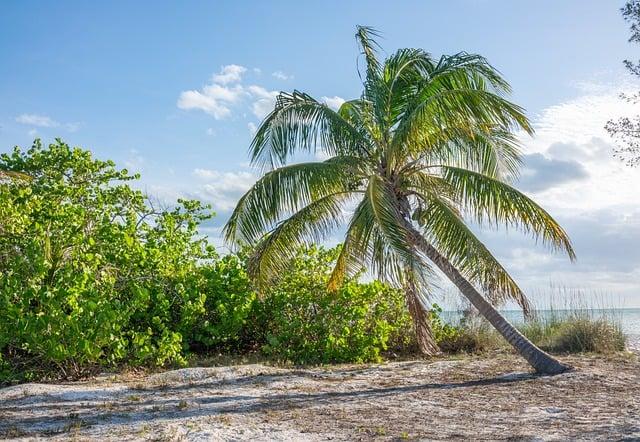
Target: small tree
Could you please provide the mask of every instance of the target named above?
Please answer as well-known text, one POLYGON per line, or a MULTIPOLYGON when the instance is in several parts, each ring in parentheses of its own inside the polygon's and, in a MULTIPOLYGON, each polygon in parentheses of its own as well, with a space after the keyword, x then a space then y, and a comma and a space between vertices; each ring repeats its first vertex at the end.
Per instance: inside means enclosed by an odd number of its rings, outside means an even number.
MULTIPOLYGON (((640 115, 629 117, 623 117, 616 120, 609 120, 606 125, 605 128, 613 138, 617 140, 618 145, 614 150, 614 155, 624 161, 631 166, 637 166, 640 162, 640 115)), ((628 41, 632 43, 640 43, 640 0, 629 0, 621 9, 622 15, 626 21, 630 24, 631 35, 628 41)), ((629 60, 624 60, 624 64, 627 69, 632 75, 640 77, 640 62, 636 62, 629 60)), ((634 104, 640 103, 640 93, 629 95, 624 93, 620 95, 622 99, 634 104)))

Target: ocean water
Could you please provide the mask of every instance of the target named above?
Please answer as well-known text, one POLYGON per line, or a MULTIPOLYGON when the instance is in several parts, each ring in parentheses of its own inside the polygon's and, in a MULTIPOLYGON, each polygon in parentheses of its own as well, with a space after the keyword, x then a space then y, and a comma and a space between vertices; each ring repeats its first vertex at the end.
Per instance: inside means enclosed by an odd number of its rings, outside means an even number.
MULTIPOLYGON (((615 309, 581 309, 577 311, 584 313, 594 318, 605 318, 620 324, 623 331, 629 338, 629 348, 640 351, 640 308, 619 308, 615 309)), ((553 310, 537 310, 537 315, 541 318, 560 317, 569 315, 577 310, 566 309, 555 309, 553 310)), ((522 311, 516 310, 506 310, 501 312, 509 321, 515 324, 520 323, 524 321, 522 311)), ((462 316, 462 313, 457 311, 443 311, 442 316, 447 322, 454 323, 458 322, 462 316)))

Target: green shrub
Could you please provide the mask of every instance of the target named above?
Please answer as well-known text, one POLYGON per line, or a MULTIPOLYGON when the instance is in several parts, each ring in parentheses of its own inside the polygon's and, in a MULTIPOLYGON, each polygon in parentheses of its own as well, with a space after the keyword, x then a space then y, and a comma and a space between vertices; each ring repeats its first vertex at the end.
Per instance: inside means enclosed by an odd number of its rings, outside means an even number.
POLYGON ((350 279, 336 294, 326 291, 327 277, 338 251, 313 248, 301 251, 288 274, 259 300, 251 287, 243 255, 219 257, 198 232, 198 225, 212 215, 198 201, 179 201, 173 209, 157 211, 143 194, 128 185, 139 176, 117 169, 113 162, 96 160, 89 151, 70 147, 59 140, 45 148, 37 140, 27 152, 16 147, 12 153, 0 155, 0 169, 19 172, 26 175, 3 176, 0 184, 0 379, 26 379, 47 376, 72 377, 104 365, 162 365, 185 362, 187 352, 224 352, 262 349, 267 355, 298 363, 378 361, 385 351, 402 351, 412 346, 411 322, 405 309, 402 293, 376 281, 364 284, 350 279))
POLYGON ((16 147, 12 153, 0 155, 0 168, 25 173, 29 178, 3 180, 0 184, 0 335, 0 351, 7 361, 27 360, 31 366, 53 365, 63 372, 92 364, 114 364, 120 361, 161 364, 182 361, 183 345, 181 332, 199 321, 205 308, 206 275, 199 271, 200 264, 214 260, 216 254, 197 233, 198 224, 211 216, 199 202, 182 200, 174 210, 158 212, 151 207, 143 194, 127 184, 138 176, 116 168, 112 162, 95 160, 88 151, 70 147, 59 140, 45 149, 38 140, 26 153, 16 147))
POLYGON ((260 307, 260 313, 265 343, 262 349, 266 355, 282 360, 300 364, 340 362, 364 362, 379 361, 383 352, 391 349, 398 350, 411 344, 411 321, 404 307, 404 297, 401 292, 379 282, 362 283, 347 281, 342 288, 333 293, 327 291, 326 287, 331 265, 338 253, 338 249, 329 250, 313 247, 303 251, 293 263, 291 270, 276 287, 266 293, 260 307))
POLYGON ((465 318, 456 325, 450 324, 442 320, 441 316, 442 310, 437 304, 434 304, 430 312, 430 318, 434 336, 439 347, 442 352, 451 354, 460 353, 479 353, 494 348, 496 340, 500 341, 501 337, 496 334, 486 321, 479 318, 469 317, 465 318))
POLYGON ((243 258, 233 255, 228 255, 200 269, 205 281, 203 289, 206 294, 202 315, 190 329, 183 330, 191 350, 200 351, 220 350, 229 351, 241 351, 246 350, 255 345, 256 335, 261 333, 255 329, 252 316, 255 312, 257 299, 256 294, 252 289, 243 258))

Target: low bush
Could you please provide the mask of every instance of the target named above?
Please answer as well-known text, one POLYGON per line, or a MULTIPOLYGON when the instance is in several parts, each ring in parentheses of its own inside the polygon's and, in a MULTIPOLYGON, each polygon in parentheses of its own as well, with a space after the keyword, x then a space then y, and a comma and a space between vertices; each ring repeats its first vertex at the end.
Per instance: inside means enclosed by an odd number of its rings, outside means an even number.
POLYGON ((302 251, 292 264, 291 270, 276 287, 265 294, 259 313, 265 335, 262 349, 265 354, 274 358, 298 364, 342 362, 378 362, 385 351, 402 351, 412 345, 411 320, 405 308, 403 293, 379 282, 359 283, 355 280, 347 281, 342 288, 333 293, 326 290, 331 265, 337 256, 338 249, 327 250, 314 247, 302 251))
MULTIPOLYGON (((70 147, 59 140, 45 148, 37 140, 31 149, 0 155, 0 170, 18 172, 0 175, 0 383, 44 377, 75 377, 105 366, 184 364, 189 353, 207 354, 260 352, 271 358, 296 364, 379 361, 383 356, 415 350, 415 339, 402 292, 378 281, 364 283, 349 278, 340 289, 329 293, 326 282, 340 249, 311 248, 300 250, 286 275, 258 298, 247 275, 244 254, 220 257, 198 232, 199 225, 213 215, 199 201, 178 201, 172 209, 157 210, 145 195, 128 185, 139 176, 115 168, 114 162, 95 160, 89 151, 70 147)), ((521 330, 540 347, 555 352, 607 352, 624 349, 624 336, 615 322, 575 315, 523 324, 521 330)), ((436 341, 444 352, 477 352, 504 347, 504 341, 485 321, 469 318, 454 326, 442 320, 442 309, 434 304, 429 315, 436 341)))
POLYGON ((171 209, 157 210, 145 195, 129 186, 138 176, 116 168, 113 162, 94 159, 89 151, 71 147, 59 140, 45 148, 38 140, 26 152, 16 147, 12 153, 0 155, 0 170, 19 172, 4 175, 0 183, 0 375, 5 380, 53 376, 74 377, 103 366, 183 364, 189 352, 206 353, 262 351, 267 355, 296 363, 377 361, 385 351, 399 351, 411 346, 411 327, 401 293, 379 282, 359 283, 352 279, 334 294, 326 291, 327 275, 338 250, 302 249, 289 274, 259 300, 250 284, 242 254, 219 257, 198 232, 199 225, 213 215, 198 201, 180 201, 171 209))
MULTIPOLYGON (((93 365, 122 363, 162 365, 173 362, 181 363, 187 343, 182 340, 184 332, 198 325, 207 307, 205 294, 217 257, 214 250, 197 233, 198 224, 212 216, 198 201, 179 201, 173 210, 156 210, 142 193, 129 187, 129 182, 138 177, 123 170, 117 170, 112 162, 95 160, 89 151, 70 147, 59 140, 45 148, 38 140, 27 152, 17 148, 11 153, 0 155, 0 169, 23 173, 19 178, 1 180, 0 186, 0 350, 6 363, 35 370, 46 370, 51 367, 62 374, 74 375, 93 365)), ((20 369, 22 375, 29 376, 28 370, 20 369)))
POLYGON ((243 351, 254 349, 261 333, 256 324, 254 318, 258 301, 247 274, 243 257, 234 255, 227 255, 199 269, 205 281, 202 287, 204 302, 196 321, 183 329, 183 333, 190 350, 200 352, 215 351, 243 351))
POLYGON ((505 344, 503 338, 497 334, 493 328, 482 318, 475 316, 467 316, 462 318, 458 323, 452 324, 444 323, 444 326, 439 326, 444 321, 438 317, 442 312, 440 308, 435 304, 431 311, 432 319, 432 324, 437 343, 443 353, 455 354, 456 353, 479 353, 501 347, 505 344), (441 328, 442 332, 438 332, 441 328))

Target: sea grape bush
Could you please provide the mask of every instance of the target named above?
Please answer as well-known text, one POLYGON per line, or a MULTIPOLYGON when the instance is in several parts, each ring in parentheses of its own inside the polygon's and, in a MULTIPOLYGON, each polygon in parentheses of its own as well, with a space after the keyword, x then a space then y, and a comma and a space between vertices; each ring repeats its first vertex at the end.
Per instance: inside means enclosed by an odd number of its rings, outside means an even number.
POLYGON ((206 279, 200 268, 216 258, 215 252, 197 233, 197 225, 211 216, 206 207, 195 201, 181 201, 171 210, 155 210, 143 193, 130 187, 128 183, 138 177, 123 170, 117 170, 113 162, 94 159, 88 151, 70 147, 59 140, 45 148, 38 140, 27 152, 17 148, 11 153, 0 156, 0 169, 25 173, 29 178, 4 180, 0 185, 0 349, 5 356, 25 357, 31 360, 76 366, 99 362, 114 363, 124 360, 161 364, 182 359, 184 345, 180 331, 197 322, 197 313, 203 309, 206 279))
POLYGON ((170 208, 159 209, 131 183, 139 176, 116 168, 114 162, 95 159, 89 151, 71 147, 59 140, 45 148, 37 139, 31 148, 0 155, 0 170, 20 173, 0 175, 0 377, 11 378, 37 369, 58 371, 63 375, 74 375, 89 367, 126 363, 151 365, 182 364, 189 353, 260 350, 274 357, 294 362, 377 361, 383 351, 402 349, 411 343, 410 325, 400 293, 378 282, 363 284, 351 279, 336 293, 327 293, 326 282, 330 265, 338 250, 304 249, 283 281, 258 298, 247 276, 244 253, 219 257, 197 229, 213 215, 208 208, 197 201, 180 200, 170 208))
POLYGON ((227 351, 242 351, 254 347, 256 340, 256 328, 252 320, 257 301, 256 294, 253 290, 247 273, 244 257, 235 255, 227 255, 220 258, 210 265, 201 267, 201 271, 204 278, 204 302, 198 322, 185 329, 183 335, 189 337, 190 349, 197 351, 212 349, 227 351))
POLYGON ((263 348, 265 353, 279 359, 301 363, 356 362, 379 361, 383 351, 401 351, 412 346, 411 329, 411 320, 404 306, 404 295, 399 291, 377 281, 362 283, 352 280, 346 282, 343 287, 335 292, 327 292, 328 277, 340 248, 328 250, 312 247, 300 251, 289 272, 280 283, 267 293, 261 306, 264 322, 262 327, 266 332, 263 348))

